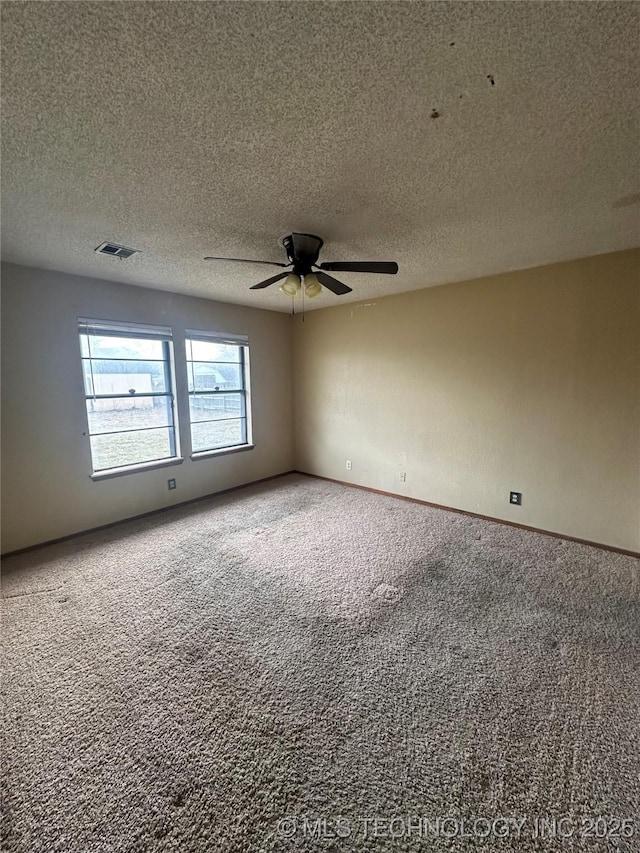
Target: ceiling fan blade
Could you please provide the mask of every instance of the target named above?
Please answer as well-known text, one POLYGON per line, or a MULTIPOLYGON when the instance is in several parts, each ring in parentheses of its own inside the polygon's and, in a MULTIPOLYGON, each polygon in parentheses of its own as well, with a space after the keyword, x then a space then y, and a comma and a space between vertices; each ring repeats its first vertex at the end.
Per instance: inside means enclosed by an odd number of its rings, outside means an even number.
POLYGON ((375 261, 349 262, 329 262, 320 264, 321 269, 332 271, 390 274, 397 274, 399 265, 395 262, 373 262, 375 261))
POLYGON ((248 263, 259 264, 264 264, 273 265, 281 267, 287 267, 291 265, 277 262, 261 261, 257 260, 243 259, 220 257, 213 257, 209 256, 204 258, 204 260, 220 260, 227 261, 248 263))
POLYGON ((279 274, 257 284, 250 287, 250 289, 260 289, 265 288, 290 275, 290 272, 284 272, 279 274))
POLYGON ((337 295, 343 295, 352 291, 352 289, 336 279, 323 272, 318 272, 316 275, 319 282, 328 289, 337 295))

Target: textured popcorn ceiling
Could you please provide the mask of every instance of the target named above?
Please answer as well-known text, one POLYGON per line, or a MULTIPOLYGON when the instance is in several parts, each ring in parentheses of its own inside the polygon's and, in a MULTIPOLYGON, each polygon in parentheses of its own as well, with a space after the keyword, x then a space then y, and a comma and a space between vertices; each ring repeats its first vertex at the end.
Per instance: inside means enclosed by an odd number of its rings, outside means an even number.
MULTIPOLYGON (((398 276, 339 274, 355 290, 341 301, 359 300, 639 245, 639 206, 629 201, 640 190, 638 54, 640 7, 635 3, 413 3, 13 2, 3 4, 2 231, 4 260, 278 310, 291 311, 291 302, 276 289, 249 291, 248 286, 278 272, 275 268, 202 261, 209 254, 285 261, 278 239, 293 230, 316 233, 326 241, 321 260, 398 260, 398 276), (143 250, 127 262, 94 254, 94 248, 105 239, 143 250)), ((306 307, 336 305, 338 298, 325 292, 306 307)))

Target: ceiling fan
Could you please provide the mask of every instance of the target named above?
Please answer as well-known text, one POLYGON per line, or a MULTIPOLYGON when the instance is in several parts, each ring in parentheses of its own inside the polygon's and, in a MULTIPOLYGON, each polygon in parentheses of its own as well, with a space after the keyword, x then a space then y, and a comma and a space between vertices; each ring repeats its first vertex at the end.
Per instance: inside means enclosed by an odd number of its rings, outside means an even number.
POLYGON ((231 258, 208 257, 204 260, 222 260, 249 263, 262 263, 290 269, 252 286, 250 289, 262 289, 285 279, 279 289, 287 295, 296 296, 301 292, 303 281, 305 295, 311 298, 319 294, 323 286, 338 296, 349 293, 352 289, 327 273, 327 271, 393 274, 398 273, 398 264, 394 262, 362 261, 350 262, 342 261, 317 264, 318 256, 324 240, 315 235, 300 233, 293 233, 286 236, 280 241, 287 254, 288 263, 231 258))

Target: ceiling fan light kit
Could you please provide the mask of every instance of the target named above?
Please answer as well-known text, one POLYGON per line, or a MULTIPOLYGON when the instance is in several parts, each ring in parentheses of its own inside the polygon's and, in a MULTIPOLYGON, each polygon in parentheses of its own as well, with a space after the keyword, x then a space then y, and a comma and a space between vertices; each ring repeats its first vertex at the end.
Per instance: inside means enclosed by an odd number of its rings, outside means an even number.
POLYGON ((260 263, 293 269, 278 274, 249 288, 262 289, 286 279, 278 288, 281 292, 294 297, 300 294, 303 282, 306 297, 313 298, 322 292, 323 287, 338 295, 349 293, 352 289, 332 276, 326 271, 336 271, 384 274, 397 274, 399 265, 395 262, 361 261, 328 262, 317 264, 318 257, 324 241, 316 235, 295 232, 282 238, 281 243, 287 253, 288 263, 207 256, 204 260, 222 260, 246 263, 260 263))
POLYGON ((317 276, 313 273, 312 273, 304 277, 305 294, 307 297, 312 298, 320 294, 322 290, 322 286, 318 280, 317 276))
MULTIPOLYGON (((287 276, 285 281, 279 286, 279 290, 289 296, 296 297, 300 295, 302 288, 302 282, 300 276, 292 273, 287 276)), ((322 287, 314 273, 311 273, 304 276, 304 293, 309 298, 313 298, 321 293, 322 287)))
POLYGON ((287 276, 285 281, 279 286, 279 290, 287 295, 294 297, 298 295, 301 289, 301 284, 300 277, 292 273, 287 276))

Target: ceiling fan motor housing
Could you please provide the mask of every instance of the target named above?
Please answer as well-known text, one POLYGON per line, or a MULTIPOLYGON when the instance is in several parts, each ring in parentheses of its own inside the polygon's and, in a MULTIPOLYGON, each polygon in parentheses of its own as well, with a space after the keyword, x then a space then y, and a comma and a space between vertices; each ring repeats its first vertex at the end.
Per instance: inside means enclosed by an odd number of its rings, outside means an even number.
POLYGON ((319 255, 320 250, 323 244, 323 240, 315 235, 299 233, 293 233, 282 238, 281 242, 286 251, 289 262, 293 265, 293 272, 298 275, 302 276, 310 274, 313 266, 315 265, 319 255))

